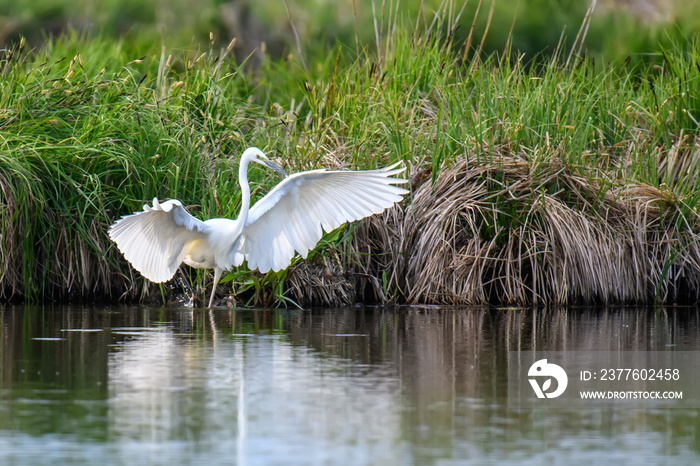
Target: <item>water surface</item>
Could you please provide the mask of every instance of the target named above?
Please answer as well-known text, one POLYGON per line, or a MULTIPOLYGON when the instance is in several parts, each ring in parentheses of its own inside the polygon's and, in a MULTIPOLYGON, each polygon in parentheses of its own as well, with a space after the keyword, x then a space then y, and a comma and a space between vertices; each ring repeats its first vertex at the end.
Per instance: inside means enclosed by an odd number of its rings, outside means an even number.
POLYGON ((357 308, 304 311, 268 310, 195 310, 141 307, 0 307, 0 465, 69 464, 349 464, 588 464, 618 459, 622 464, 691 464, 700 462, 700 421, 698 410, 619 406, 593 409, 513 410, 507 407, 508 352, 519 350, 619 350, 696 351, 700 346, 698 308, 652 309, 633 308, 553 310, 463 308, 357 308))

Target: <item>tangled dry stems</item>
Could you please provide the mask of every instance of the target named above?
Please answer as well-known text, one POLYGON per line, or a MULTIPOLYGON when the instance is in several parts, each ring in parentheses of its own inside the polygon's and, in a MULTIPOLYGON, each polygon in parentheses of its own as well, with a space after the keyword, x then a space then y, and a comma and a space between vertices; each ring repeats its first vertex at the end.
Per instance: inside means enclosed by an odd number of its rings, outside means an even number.
POLYGON ((700 248, 697 241, 700 230, 700 219, 694 209, 684 209, 683 200, 673 194, 647 185, 595 181, 597 177, 583 177, 556 163, 534 163, 516 156, 498 156, 487 161, 464 158, 442 172, 434 185, 426 181, 414 190, 412 201, 378 216, 364 220, 355 231, 351 245, 353 262, 360 267, 355 283, 361 295, 367 295, 368 283, 386 283, 379 293, 377 286, 371 287, 376 301, 387 301, 388 296, 410 303, 461 304, 503 303, 508 304, 624 303, 674 300, 695 297, 700 289, 700 248))

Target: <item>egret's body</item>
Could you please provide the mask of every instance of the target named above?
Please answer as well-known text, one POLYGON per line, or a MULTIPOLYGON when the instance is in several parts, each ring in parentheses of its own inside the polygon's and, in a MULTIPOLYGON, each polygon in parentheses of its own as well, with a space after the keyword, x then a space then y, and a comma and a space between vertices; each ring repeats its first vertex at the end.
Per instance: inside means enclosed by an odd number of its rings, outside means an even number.
POLYGON ((144 276, 153 282, 163 282, 172 278, 182 262, 196 268, 214 268, 214 282, 208 307, 212 306, 216 288, 223 271, 247 261, 248 267, 264 273, 270 270, 278 271, 288 267, 297 252, 304 258, 322 237, 323 231, 329 232, 346 222, 360 219, 382 211, 400 200, 408 191, 395 185, 407 182, 392 176, 405 171, 396 164, 382 169, 365 171, 337 171, 315 170, 297 173, 287 177, 251 208, 247 171, 250 162, 261 163, 284 173, 257 148, 249 148, 242 154, 239 169, 239 181, 242 192, 241 212, 236 220, 217 218, 202 221, 189 214, 178 200, 171 200, 161 203, 155 197, 152 206, 144 205, 144 211, 122 217, 109 228, 109 235, 127 259, 144 276))

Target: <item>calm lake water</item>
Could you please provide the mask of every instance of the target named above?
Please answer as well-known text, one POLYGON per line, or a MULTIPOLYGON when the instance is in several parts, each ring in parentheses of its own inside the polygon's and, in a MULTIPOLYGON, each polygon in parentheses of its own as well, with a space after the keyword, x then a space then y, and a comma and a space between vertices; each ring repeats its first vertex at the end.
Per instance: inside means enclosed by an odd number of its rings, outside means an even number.
POLYGON ((68 464, 250 464, 383 464, 588 464, 617 461, 621 464, 700 464, 700 409, 655 409, 637 405, 589 409, 508 409, 508 352, 520 350, 700 350, 700 311, 695 308, 655 309, 628 308, 551 310, 458 308, 359 308, 312 310, 195 310, 142 307, 0 307, 0 465, 68 464))

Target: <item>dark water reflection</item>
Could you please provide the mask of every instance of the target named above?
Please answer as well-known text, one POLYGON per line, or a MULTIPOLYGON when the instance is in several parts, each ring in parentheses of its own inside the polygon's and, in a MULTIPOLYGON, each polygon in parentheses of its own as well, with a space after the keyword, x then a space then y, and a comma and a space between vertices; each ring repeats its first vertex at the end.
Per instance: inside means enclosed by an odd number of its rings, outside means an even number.
POLYGON ((508 350, 699 350, 699 309, 587 309, 535 311, 529 309, 361 308, 308 311, 250 310, 198 311, 136 307, 85 308, 65 307, 0 307, 0 464, 128 464, 523 464, 584 464, 616 458, 624 464, 696 463, 700 458, 700 421, 698 410, 630 408, 513 411, 507 408, 507 366, 508 350))

